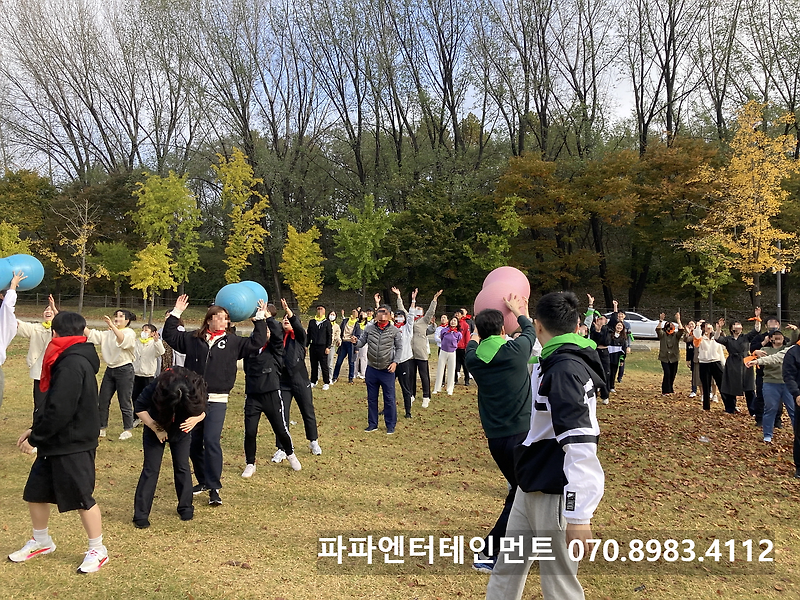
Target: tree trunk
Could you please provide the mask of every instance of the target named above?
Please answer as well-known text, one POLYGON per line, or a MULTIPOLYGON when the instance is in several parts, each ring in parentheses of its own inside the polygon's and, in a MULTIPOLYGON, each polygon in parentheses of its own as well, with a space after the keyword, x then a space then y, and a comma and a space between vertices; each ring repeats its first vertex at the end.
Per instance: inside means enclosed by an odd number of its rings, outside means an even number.
POLYGON ((121 277, 122 276, 118 275, 115 282, 116 305, 118 309, 121 307, 121 277))
POLYGON ((782 274, 781 273, 782 281, 781 296, 780 301, 782 306, 785 322, 790 323, 794 321, 791 318, 791 313, 789 301, 789 278, 790 274, 788 271, 782 274))
POLYGON ((606 258, 603 250, 602 237, 602 226, 598 215, 591 215, 590 221, 593 237, 594 247, 599 259, 599 273, 602 286, 605 304, 606 308, 612 306, 614 297, 608 281, 608 267, 606 258))

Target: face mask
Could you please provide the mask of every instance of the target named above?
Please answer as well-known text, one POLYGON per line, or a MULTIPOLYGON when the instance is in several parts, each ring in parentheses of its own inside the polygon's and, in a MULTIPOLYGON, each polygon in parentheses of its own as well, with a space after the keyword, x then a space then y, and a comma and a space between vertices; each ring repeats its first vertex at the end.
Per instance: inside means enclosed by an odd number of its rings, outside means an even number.
POLYGON ((331 313, 329 316, 329 320, 333 322, 334 321, 336 320, 336 315, 335 313, 331 313))
POLYGON ((150 338, 150 336, 149 332, 145 331, 140 332, 140 336, 142 340, 146 340, 150 338))
POLYGON ((395 322, 398 323, 404 323, 405 321, 405 317, 401 316, 399 316, 395 318, 395 322))

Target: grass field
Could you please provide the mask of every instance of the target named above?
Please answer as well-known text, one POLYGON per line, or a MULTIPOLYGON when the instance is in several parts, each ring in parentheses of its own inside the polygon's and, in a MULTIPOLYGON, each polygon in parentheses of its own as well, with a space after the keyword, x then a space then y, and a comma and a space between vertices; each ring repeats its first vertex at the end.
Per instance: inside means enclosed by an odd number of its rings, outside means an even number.
MULTIPOLYGON (((400 419, 396 435, 366 434, 365 386, 340 382, 314 395, 323 456, 311 456, 300 425, 292 428, 302 472, 268 462, 274 448, 268 424, 262 420, 257 474, 250 480, 243 480, 243 384, 241 376, 230 401, 223 439, 225 459, 221 508, 208 507, 206 495, 196 496, 195 520, 185 523, 178 520, 169 458, 165 458, 149 530, 136 530, 131 523, 133 494, 141 465, 141 431, 123 443, 116 439, 121 430, 120 410, 112 403, 109 436, 98 447, 96 498, 101 507, 110 562, 100 573, 84 576, 74 574, 86 545, 77 513, 52 514, 50 529, 59 549, 25 564, 1 563, 0 598, 293 599, 483 599, 487 578, 466 566, 428 566, 423 559, 410 559, 399 569, 373 566, 334 567, 328 559, 318 559, 319 537, 338 532, 347 538, 368 532, 383 535, 485 535, 500 510, 506 487, 488 452, 478 418, 475 387, 457 386, 453 397, 435 396, 428 410, 414 405, 414 419, 400 419)), ((628 562, 581 567, 581 581, 592 599, 798 598, 800 482, 793 478, 790 427, 777 431, 773 446, 765 446, 749 418, 724 414, 718 403, 709 414, 701 412, 699 399, 689 399, 686 369, 678 376, 679 397, 662 399, 656 352, 640 352, 630 357, 625 378, 608 406, 597 407, 602 429, 600 455, 606 474, 606 492, 593 521, 596 538, 695 539, 700 555, 713 537, 737 540, 737 562, 732 566, 706 563, 628 562), (758 539, 774 540, 773 564, 741 562, 741 540, 756 538, 754 558, 758 556, 758 539)), ((14 341, 5 366, 5 401, 0 412, 0 459, 3 465, 0 492, 0 551, 16 551, 30 535, 30 522, 21 495, 32 459, 16 451, 15 439, 30 424, 31 386, 24 363, 26 344, 14 341)), ((536 570, 531 571, 524 599, 541 598, 536 570)), ((295 405, 291 418, 301 422, 295 405)))

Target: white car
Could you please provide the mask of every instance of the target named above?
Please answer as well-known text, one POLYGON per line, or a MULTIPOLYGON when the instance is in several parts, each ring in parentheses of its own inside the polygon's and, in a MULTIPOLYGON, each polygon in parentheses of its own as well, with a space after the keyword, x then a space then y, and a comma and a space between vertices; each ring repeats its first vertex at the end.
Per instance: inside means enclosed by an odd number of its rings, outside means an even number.
MULTIPOLYGON (((625 315, 625 323, 630 324, 630 331, 634 338, 634 340, 639 339, 658 339, 655 329, 660 321, 650 319, 636 312, 624 311, 625 315)), ((604 315, 609 318, 614 312, 609 312, 604 315)))

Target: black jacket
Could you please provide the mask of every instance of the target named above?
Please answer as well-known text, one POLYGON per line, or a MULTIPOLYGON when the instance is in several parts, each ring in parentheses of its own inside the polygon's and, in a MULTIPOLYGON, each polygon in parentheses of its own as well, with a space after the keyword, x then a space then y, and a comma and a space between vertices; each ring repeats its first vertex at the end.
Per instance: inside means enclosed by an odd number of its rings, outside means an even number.
POLYGON ((800 394, 800 345, 794 344, 786 353, 782 365, 782 377, 792 398, 796 400, 800 394))
MULTIPOLYGON (((162 373, 149 384, 144 389, 137 398, 133 399, 134 403, 134 413, 146 412, 158 423, 160 416, 159 412, 153 402, 153 397, 160 378, 165 375, 162 373)), ((187 418, 199 415, 191 414, 186 409, 183 402, 175 407, 174 417, 168 431, 170 441, 181 434, 180 426, 187 418)), ((206 405, 205 403, 202 410, 206 410, 206 405)))
POLYGON ((29 443, 38 449, 39 456, 65 455, 90 450, 97 447, 100 427, 100 420, 98 406, 98 389, 96 376, 100 366, 100 361, 93 344, 87 342, 73 345, 65 349, 52 366, 50 385, 41 408, 35 411, 29 443))
POLYGON ((314 319, 310 319, 307 332, 307 345, 321 346, 324 348, 328 348, 332 346, 332 326, 330 320, 326 318, 324 321, 318 322, 314 319))
POLYGON ((163 340, 176 351, 186 355, 185 367, 204 377, 209 393, 229 394, 234 385, 237 372, 237 360, 256 353, 266 344, 266 323, 264 319, 254 321, 254 331, 249 338, 229 334, 216 341, 211 348, 205 339, 196 336, 196 331, 182 332, 178 330, 179 319, 172 314, 166 320, 163 331, 163 340))
POLYGON ((281 376, 281 388, 290 389, 294 383, 307 383, 309 378, 307 369, 305 363, 306 349, 306 333, 298 317, 294 315, 289 319, 294 331, 294 339, 288 336, 284 338, 284 366, 281 376))
POLYGON ((281 374, 283 367, 284 350, 283 341, 283 328, 274 318, 268 317, 267 324, 270 336, 265 348, 261 349, 259 353, 244 358, 245 384, 245 394, 262 394, 275 391, 280 389, 281 374))

